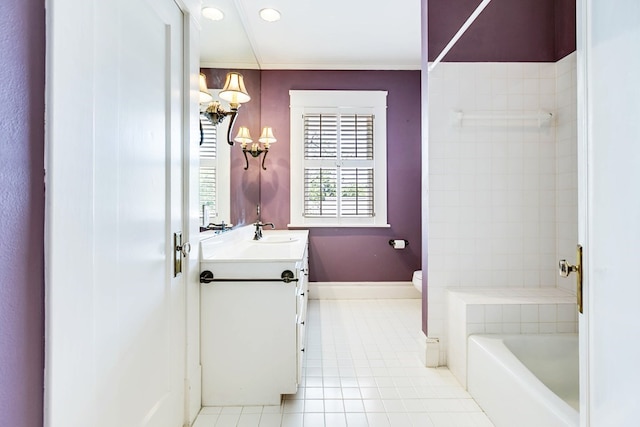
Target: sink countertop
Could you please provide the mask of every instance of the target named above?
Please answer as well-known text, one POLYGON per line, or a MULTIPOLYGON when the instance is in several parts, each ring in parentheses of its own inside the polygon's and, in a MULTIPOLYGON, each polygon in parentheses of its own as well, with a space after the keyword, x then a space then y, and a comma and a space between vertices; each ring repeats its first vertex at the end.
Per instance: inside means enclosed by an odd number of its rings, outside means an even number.
POLYGON ((257 241, 253 240, 254 226, 247 226, 240 229, 229 232, 221 239, 217 236, 201 241, 201 262, 208 263, 257 262, 292 261, 300 260, 304 255, 308 237, 308 230, 275 230, 263 229, 263 238, 257 241))

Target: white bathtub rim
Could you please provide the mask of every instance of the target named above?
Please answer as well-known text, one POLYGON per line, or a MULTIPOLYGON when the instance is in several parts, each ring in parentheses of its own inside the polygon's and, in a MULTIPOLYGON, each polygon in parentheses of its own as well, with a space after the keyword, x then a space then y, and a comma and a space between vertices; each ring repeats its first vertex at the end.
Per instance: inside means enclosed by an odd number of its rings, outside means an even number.
MULTIPOLYGON (((551 390, 526 367, 504 344, 503 339, 507 338, 524 337, 529 336, 536 337, 545 336, 546 334, 473 334, 468 337, 468 341, 472 341, 486 353, 491 358, 502 365, 509 372, 514 376, 514 380, 525 388, 531 390, 533 395, 537 397, 538 403, 542 404, 546 407, 567 425, 578 425, 579 421, 579 412, 568 403, 558 396, 551 390), (547 399, 553 404, 551 406, 544 404, 547 399), (507 365, 501 360, 505 360, 511 362, 507 365)), ((549 334, 549 336, 574 336, 577 334, 571 333, 565 334, 549 334)))

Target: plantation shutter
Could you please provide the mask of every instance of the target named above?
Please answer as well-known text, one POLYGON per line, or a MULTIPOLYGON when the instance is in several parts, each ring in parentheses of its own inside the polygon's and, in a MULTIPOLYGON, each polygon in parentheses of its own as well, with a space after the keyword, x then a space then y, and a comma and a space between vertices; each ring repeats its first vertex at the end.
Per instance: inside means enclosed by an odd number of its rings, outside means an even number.
POLYGON ((200 206, 205 205, 209 207, 210 215, 217 216, 218 212, 217 187, 217 133, 216 129, 206 117, 201 114, 200 118, 203 134, 203 141, 200 147, 200 185, 199 190, 200 202, 200 206))
POLYGON ((374 217, 374 161, 373 114, 347 114, 335 109, 336 113, 307 113, 303 115, 304 139, 304 216, 320 218, 353 217, 374 217))

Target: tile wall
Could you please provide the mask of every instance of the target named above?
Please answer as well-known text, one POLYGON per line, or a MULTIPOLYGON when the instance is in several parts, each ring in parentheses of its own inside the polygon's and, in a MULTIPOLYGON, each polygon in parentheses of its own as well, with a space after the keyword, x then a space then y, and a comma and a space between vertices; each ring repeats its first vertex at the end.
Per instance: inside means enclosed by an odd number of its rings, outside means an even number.
POLYGON ((557 287, 557 255, 571 260, 574 249, 565 255, 566 247, 575 247, 577 232, 577 203, 575 173, 575 83, 575 53, 557 63, 440 63, 430 76, 429 85, 429 217, 429 303, 428 336, 441 338, 441 363, 446 363, 446 291, 451 288, 487 287, 528 288, 557 287), (513 119, 515 115, 535 115, 541 111, 554 113, 553 120, 513 119), (476 120, 459 120, 458 112, 488 117, 476 120))
POLYGON ((535 334, 578 333, 576 298, 564 289, 545 287, 547 288, 508 288, 476 289, 448 291, 448 325, 447 362, 449 369, 462 385, 466 388, 467 348, 467 337, 472 334, 535 334))

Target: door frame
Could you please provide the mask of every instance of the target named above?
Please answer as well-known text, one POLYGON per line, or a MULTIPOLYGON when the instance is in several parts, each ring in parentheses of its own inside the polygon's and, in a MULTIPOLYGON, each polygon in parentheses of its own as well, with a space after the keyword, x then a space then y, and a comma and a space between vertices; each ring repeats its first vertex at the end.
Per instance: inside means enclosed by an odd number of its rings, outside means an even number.
POLYGON ((190 426, 195 420, 201 408, 200 322, 199 243, 199 119, 199 92, 201 16, 199 0, 175 0, 183 12, 184 20, 184 75, 190 77, 185 79, 185 92, 190 94, 183 98, 185 103, 184 132, 183 159, 183 220, 184 226, 183 235, 191 245, 191 250, 184 263, 186 330, 185 335, 186 339, 184 375, 185 381, 185 426, 190 426))
POLYGON ((588 54, 587 49, 589 34, 587 0, 577 0, 576 17, 577 87, 577 168, 578 198, 578 242, 583 248, 582 276, 583 284, 583 313, 578 313, 579 333, 579 371, 580 419, 580 426, 589 426, 589 363, 589 310, 590 306, 589 289, 589 261, 591 257, 588 222, 589 222, 589 191, 590 187, 589 170, 589 142, 590 138, 588 116, 588 54))

